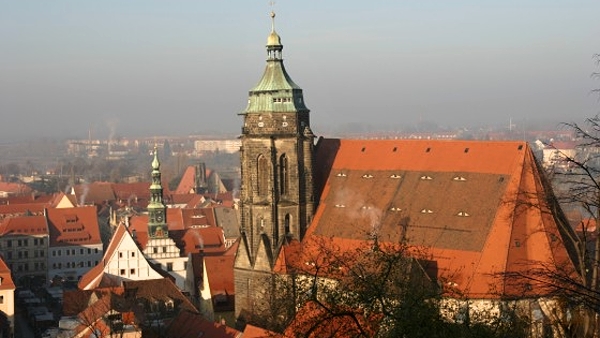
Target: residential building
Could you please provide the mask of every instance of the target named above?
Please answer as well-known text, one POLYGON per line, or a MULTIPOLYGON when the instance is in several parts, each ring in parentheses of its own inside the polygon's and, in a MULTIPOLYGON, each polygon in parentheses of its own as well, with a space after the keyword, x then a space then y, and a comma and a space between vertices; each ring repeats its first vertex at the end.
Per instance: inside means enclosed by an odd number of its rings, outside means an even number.
POLYGON ((0 251, 5 262, 12 272, 15 282, 20 285, 24 285, 28 286, 32 278, 36 278, 42 281, 47 280, 47 262, 49 243, 49 234, 47 220, 45 215, 35 212, 35 215, 19 215, 12 217, 5 217, 0 224, 0 251))
POLYGON ((13 337, 14 332, 15 314, 15 293, 16 287, 12 279, 11 271, 2 259, 0 259, 0 321, 1 325, 0 330, 0 337, 13 337))
POLYGON ((132 235, 124 225, 120 224, 113 235, 104 255, 94 267, 90 270, 79 280, 78 287, 82 290, 93 290, 98 288, 119 286, 122 281, 160 279, 165 277, 146 259, 132 235))
POLYGON ((56 277, 77 282, 84 274, 97 265, 103 255, 103 245, 101 240, 96 209, 94 205, 72 208, 51 208, 46 210, 50 237, 48 257, 48 273, 50 278, 56 277))

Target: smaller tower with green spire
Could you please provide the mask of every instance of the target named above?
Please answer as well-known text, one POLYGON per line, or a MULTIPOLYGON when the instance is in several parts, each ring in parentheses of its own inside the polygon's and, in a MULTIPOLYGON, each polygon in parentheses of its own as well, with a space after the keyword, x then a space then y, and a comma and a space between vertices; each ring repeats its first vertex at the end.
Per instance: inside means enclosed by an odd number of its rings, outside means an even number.
POLYGON ((154 151, 154 157, 152 163, 152 170, 151 174, 152 178, 152 182, 150 188, 151 197, 148 206, 148 213, 149 217, 148 226, 148 236, 151 238, 168 238, 168 230, 166 216, 166 206, 163 202, 163 188, 161 182, 160 161, 159 163, 157 146, 155 144, 154 151))

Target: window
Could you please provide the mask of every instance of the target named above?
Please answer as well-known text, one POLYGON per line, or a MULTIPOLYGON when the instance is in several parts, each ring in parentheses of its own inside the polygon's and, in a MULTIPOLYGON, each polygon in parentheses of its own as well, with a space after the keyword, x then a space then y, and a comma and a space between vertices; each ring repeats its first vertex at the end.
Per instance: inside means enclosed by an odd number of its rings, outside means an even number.
POLYGON ((28 251, 24 251, 24 258, 28 258, 28 251))
POLYGON ((153 247, 153 253, 156 254, 158 253, 158 248, 157 247, 153 247))
POLYGON ((130 269, 130 274, 135 274, 135 269, 131 268, 133 269, 130 269))
POLYGON ((169 262, 167 264, 167 271, 173 271, 173 263, 169 262))
POLYGON ((66 251, 66 255, 69 256, 70 254, 70 250, 67 249, 66 251))
POLYGON ((58 250, 58 256, 61 256, 62 250, 58 250))
POLYGON ((120 275, 124 276, 126 272, 125 273, 125 269, 120 269, 120 275))
POLYGON ((4 304, 4 296, 0 296, 0 304, 4 304))
POLYGON ((56 255, 56 251, 52 251, 52 256, 55 257, 56 255))
POLYGON ((95 248, 95 253, 98 253, 98 248, 95 248))
POLYGON ((42 245, 44 245, 44 239, 42 238, 39 239, 39 244, 42 245))
POLYGON ((91 249, 90 248, 86 249, 88 250, 88 254, 91 254, 91 249))
POLYGON ((185 261, 184 264, 184 269, 187 270, 187 261, 185 261))
POLYGON ((257 191, 260 196, 267 196, 268 190, 269 175, 270 176, 269 172, 269 168, 268 161, 266 157, 261 154, 258 159, 257 168, 257 191))
POLYGON ((41 250, 39 251, 40 257, 44 257, 45 255, 43 250, 41 250))
POLYGON ((123 257, 123 253, 121 252, 119 252, 119 258, 122 258, 123 257))
POLYGON ((167 252, 167 247, 165 246, 162 247, 162 252, 165 253, 167 252))
POLYGON ((82 254, 84 254, 84 249, 80 249, 80 254, 84 255, 82 254))
POLYGON ((87 261, 87 266, 90 267, 91 267, 91 261, 87 261))
POLYGON ((18 253, 18 259, 21 259, 22 257, 22 253, 20 250, 18 253))
POLYGON ((131 257, 135 257, 135 251, 132 251, 131 253, 131 257))
POLYGON ((17 242, 17 246, 19 247, 22 246, 22 240, 19 239, 17 242))
POLYGON ((280 183, 279 181, 280 187, 280 193, 285 196, 288 192, 289 186, 289 178, 288 163, 288 159, 287 157, 284 153, 280 158, 279 164, 280 178, 279 176, 280 183))
POLYGON ((23 242, 24 240, 24 246, 28 246, 28 239, 24 239, 23 242))
POLYGON ((71 252, 74 257, 75 254, 75 249, 72 249, 71 252))
POLYGON ((12 251, 8 251, 10 252, 7 252, 7 257, 8 259, 12 259, 13 258, 12 251))
POLYGON ((33 242, 34 245, 38 245, 38 240, 36 239, 34 239, 33 242))
POLYGON ((12 247, 12 240, 7 240, 6 245, 7 243, 7 247, 12 247))

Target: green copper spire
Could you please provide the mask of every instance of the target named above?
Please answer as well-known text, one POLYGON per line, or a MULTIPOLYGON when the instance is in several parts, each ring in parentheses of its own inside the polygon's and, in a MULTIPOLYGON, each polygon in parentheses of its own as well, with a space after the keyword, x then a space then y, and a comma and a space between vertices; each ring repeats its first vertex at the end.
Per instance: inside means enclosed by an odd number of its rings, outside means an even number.
POLYGON ((151 197, 148 206, 148 214, 149 218, 148 225, 148 235, 152 238, 164 238, 168 237, 168 233, 166 219, 166 207, 163 202, 163 190, 161 180, 160 163, 158 157, 157 145, 154 148, 154 157, 152 163, 152 170, 151 174, 152 178, 152 182, 150 188, 151 197))
POLYGON ((283 63, 282 52, 283 47, 280 36, 276 33, 274 21, 275 17, 275 13, 271 11, 272 25, 271 32, 267 40, 267 63, 266 68, 262 77, 258 84, 249 92, 249 99, 247 108, 243 114, 254 113, 288 113, 309 112, 308 108, 304 104, 302 89, 296 84, 293 81, 286 71, 283 63))

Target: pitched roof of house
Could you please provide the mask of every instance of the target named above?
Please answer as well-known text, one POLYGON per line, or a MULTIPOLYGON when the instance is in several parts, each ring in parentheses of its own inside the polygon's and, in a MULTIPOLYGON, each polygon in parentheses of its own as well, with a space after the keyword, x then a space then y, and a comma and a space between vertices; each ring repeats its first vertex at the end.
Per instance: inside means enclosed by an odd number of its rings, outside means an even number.
POLYGON ((16 183, 6 182, 0 181, 0 192, 4 192, 9 194, 10 195, 22 195, 29 194, 33 191, 32 190, 28 185, 21 183, 16 183))
POLYGON ((0 290, 15 290, 16 287, 12 279, 11 272, 11 271, 6 264, 2 258, 1 256, 0 258, 0 290))
POLYGON ((54 208, 47 209, 48 227, 50 235, 50 246, 59 246, 101 244, 100 234, 96 210, 96 206, 83 206, 85 207, 67 208, 58 209, 54 208))
POLYGON ((283 337, 283 335, 258 327, 254 326, 250 324, 247 324, 244 329, 243 333, 243 337, 246 338, 270 338, 283 337))
MULTIPOLYGON (((314 181, 321 191, 319 206, 302 244, 303 255, 310 251, 311 241, 321 238, 332 238, 340 248, 352 248, 377 236, 380 240, 394 242, 408 241, 410 245, 426 249, 437 263, 439 280, 447 280, 466 296, 487 298, 515 292, 501 275, 510 271, 526 272, 545 263, 557 263, 573 267, 563 240, 564 231, 571 230, 558 227, 558 218, 549 211, 543 177, 526 142, 496 142, 409 140, 354 140, 320 139, 316 151, 317 170, 314 181)), ((278 261, 285 259, 286 251, 282 250, 278 261)))
POLYGON ((44 203, 28 203, 26 204, 16 204, 0 205, 0 219, 7 217, 25 216, 38 215, 44 215, 44 210, 48 205, 44 203))
POLYGON ((234 282, 234 264, 235 256, 221 255, 217 256, 204 256, 204 262, 210 287, 211 296, 222 295, 227 295, 231 296, 235 295, 234 282))
POLYGON ((49 233, 46 217, 42 215, 38 215, 36 216, 26 216, 8 217, 3 219, 0 224, 0 236, 11 235, 48 235, 49 233))
POLYGON ((205 337, 218 338, 235 338, 242 337, 242 333, 234 329, 221 324, 210 321, 202 317, 200 314, 188 311, 182 311, 175 317, 169 326, 166 333, 167 336, 173 338, 205 337))
POLYGON ((236 238, 240 236, 240 233, 239 229, 240 225, 239 221, 238 210, 232 208, 226 207, 215 207, 214 212, 216 221, 216 225, 222 228, 225 234, 225 238, 236 238))
MULTIPOLYGON (((104 287, 113 287, 121 285, 122 278, 110 275, 105 273, 105 268, 108 262, 115 257, 117 252, 124 241, 132 241, 134 240, 125 225, 119 223, 105 251, 102 260, 97 265, 84 274, 78 283, 78 288, 84 290, 89 290, 104 287)), ((148 268, 154 270, 157 274, 161 274, 161 272, 154 269, 153 265, 148 262, 148 268)), ((145 257, 141 251, 137 252, 136 257, 145 257)))
POLYGON ((115 200, 115 196, 112 187, 112 183, 106 182, 91 182, 93 183, 79 184, 74 186, 73 190, 75 194, 78 205, 93 204, 101 204, 113 201, 115 200))
POLYGON ((143 298, 149 301, 174 301, 178 309, 182 310, 186 310, 194 313, 198 313, 198 311, 188 299, 170 279, 166 278, 161 279, 155 279, 132 281, 123 281, 122 284, 125 290, 125 293, 134 292, 136 300, 137 299, 143 298))

